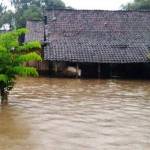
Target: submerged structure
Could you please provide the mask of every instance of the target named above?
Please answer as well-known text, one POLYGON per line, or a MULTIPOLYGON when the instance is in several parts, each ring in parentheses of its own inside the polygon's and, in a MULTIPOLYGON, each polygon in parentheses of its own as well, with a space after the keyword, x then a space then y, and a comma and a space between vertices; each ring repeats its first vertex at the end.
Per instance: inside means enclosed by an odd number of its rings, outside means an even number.
POLYGON ((38 65, 36 64, 39 70, 48 72, 60 76, 68 75, 69 76, 93 77, 97 78, 106 77, 136 77, 143 78, 150 77, 149 55, 150 51, 150 11, 112 11, 90 10, 47 10, 45 13, 44 20, 43 22, 39 21, 27 21, 27 28, 31 31, 25 37, 25 41, 36 40, 40 41, 43 45, 43 53, 44 61, 38 65))

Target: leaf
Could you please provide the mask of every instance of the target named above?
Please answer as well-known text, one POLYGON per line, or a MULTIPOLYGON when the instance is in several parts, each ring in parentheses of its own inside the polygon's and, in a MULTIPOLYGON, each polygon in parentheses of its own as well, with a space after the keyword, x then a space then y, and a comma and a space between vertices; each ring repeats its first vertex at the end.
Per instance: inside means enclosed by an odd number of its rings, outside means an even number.
POLYGON ((17 75, 26 76, 38 76, 38 73, 35 68, 31 67, 30 67, 16 66, 18 67, 14 67, 13 70, 17 75))
POLYGON ((4 74, 0 74, 0 82, 2 82, 7 83, 8 81, 8 76, 4 74))
POLYGON ((8 50, 6 48, 1 45, 0 46, 0 52, 6 52, 8 50))
POLYGON ((4 33, 0 35, 0 45, 4 47, 8 50, 10 51, 12 47, 16 47, 19 46, 18 37, 18 35, 13 31, 5 33, 4 33))
POLYGON ((27 54, 21 55, 17 58, 17 61, 22 62, 36 61, 42 61, 42 59, 40 55, 39 56, 36 52, 32 52, 27 54))
POLYGON ((41 46, 40 42, 36 41, 32 41, 32 42, 25 43, 24 46, 26 49, 33 49, 37 48, 40 49, 41 47, 41 46))
POLYGON ((19 36, 20 36, 29 32, 28 29, 24 28, 20 28, 22 29, 17 29, 16 31, 18 35, 19 36))
POLYGON ((17 47, 16 51, 19 52, 29 52, 34 50, 34 51, 42 49, 41 48, 41 43, 37 41, 33 41, 31 42, 32 41, 25 43, 22 45, 18 47, 17 47))

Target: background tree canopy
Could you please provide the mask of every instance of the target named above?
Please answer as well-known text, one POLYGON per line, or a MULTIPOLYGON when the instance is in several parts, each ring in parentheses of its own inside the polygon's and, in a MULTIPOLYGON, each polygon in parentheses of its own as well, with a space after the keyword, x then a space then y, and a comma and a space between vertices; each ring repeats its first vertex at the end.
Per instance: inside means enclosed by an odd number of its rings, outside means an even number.
POLYGON ((0 28, 4 23, 8 22, 9 24, 8 13, 11 11, 6 11, 6 6, 4 6, 1 2, 0 5, 0 28))
POLYGON ((11 11, 5 11, 4 13, 4 8, 2 4, 0 4, 0 15, 3 11, 3 14, 0 20, 0 26, 5 23, 14 24, 12 20, 15 19, 15 24, 17 28, 24 27, 25 27, 26 21, 27 20, 32 20, 30 19, 36 20, 40 20, 42 18, 43 8, 44 7, 46 8, 44 9, 61 9, 66 8, 64 3, 60 0, 11 0, 11 3, 14 8, 15 8, 15 12, 14 13, 11 11), (42 5, 44 4, 44 6, 42 5))
POLYGON ((134 2, 133 3, 129 3, 126 5, 124 5, 121 7, 125 10, 150 10, 150 0, 134 0, 134 2))

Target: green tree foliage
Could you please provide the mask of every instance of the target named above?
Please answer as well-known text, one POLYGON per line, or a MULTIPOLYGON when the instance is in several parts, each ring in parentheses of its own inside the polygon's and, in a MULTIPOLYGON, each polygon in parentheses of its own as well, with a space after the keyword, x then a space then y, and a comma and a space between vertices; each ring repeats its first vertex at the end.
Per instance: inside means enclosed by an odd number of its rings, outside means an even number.
POLYGON ((24 27, 25 27, 27 19, 28 20, 40 20, 42 17, 42 12, 41 8, 38 7, 34 5, 33 5, 31 6, 30 6, 26 9, 18 9, 15 14, 15 18, 14 16, 15 19, 17 28, 24 27))
POLYGON ((40 61, 42 60, 40 55, 37 54, 36 51, 37 50, 41 49, 41 46, 39 42, 35 41, 29 42, 22 44, 18 41, 18 40, 21 35, 26 33, 28 31, 25 29, 18 29, 18 30, 5 33, 1 34, 0 37, 0 95, 2 103, 6 101, 7 99, 7 97, 8 91, 12 89, 14 85, 15 81, 17 75, 24 76, 38 76, 38 74, 35 68, 31 67, 27 67, 24 65, 26 62, 33 61, 40 61))
POLYGON ((134 0, 134 2, 133 3, 129 3, 126 5, 124 5, 121 7, 125 10, 150 10, 150 0, 134 0))
POLYGON ((42 18, 43 8, 43 3, 46 10, 47 9, 56 9, 65 8, 65 4, 60 0, 11 0, 12 5, 15 7, 16 13, 15 12, 16 23, 17 27, 25 27, 26 20, 32 20, 30 19, 36 20, 40 20, 42 18))
POLYGON ((4 14, 3 13, 6 9, 6 8, 1 2, 0 5, 0 15, 4 14))
POLYGON ((34 5, 38 7, 41 7, 43 3, 45 3, 45 7, 48 9, 54 9, 65 8, 65 4, 60 0, 11 0, 12 6, 13 4, 15 8, 18 9, 26 9, 31 6, 34 5))
POLYGON ((64 3, 60 0, 10 0, 13 7, 15 8, 15 12, 10 11, 6 11, 6 7, 4 7, 1 3, 0 6, 0 28, 3 24, 7 23, 13 26, 12 24, 13 24, 12 20, 15 19, 15 24, 17 28, 24 27, 25 27, 26 23, 26 20, 40 20, 42 19, 43 11, 43 7, 46 9, 61 9, 66 8, 64 3), (3 11, 3 15, 1 14, 3 11), (5 8, 5 12, 4 10, 5 8), (44 6, 43 5, 44 3, 44 6))
POLYGON ((10 10, 6 11, 4 11, 3 14, 0 15, 1 16, 0 19, 0 27, 2 27, 2 25, 6 23, 10 25, 11 27, 12 23, 12 19, 14 15, 14 13, 10 10))
POLYGON ((6 12, 6 8, 1 2, 0 5, 0 28, 5 22, 6 18, 4 18, 4 16, 7 17, 5 16, 6 12))

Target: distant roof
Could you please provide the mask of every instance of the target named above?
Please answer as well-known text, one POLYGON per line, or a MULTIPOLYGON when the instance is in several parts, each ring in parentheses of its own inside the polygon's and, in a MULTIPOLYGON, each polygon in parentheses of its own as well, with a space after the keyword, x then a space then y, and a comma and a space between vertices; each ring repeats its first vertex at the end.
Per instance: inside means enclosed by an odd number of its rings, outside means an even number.
POLYGON ((42 21, 35 20, 31 20, 33 21, 27 21, 26 23, 26 27, 29 31, 30 32, 26 34, 25 37, 25 42, 36 40, 42 42, 44 38, 44 26, 43 28, 44 24, 42 21))
POLYGON ((49 43, 45 49, 45 56, 44 56, 46 60, 55 61, 88 62, 111 63, 135 63, 148 62, 147 54, 149 54, 150 44, 150 11, 112 11, 90 10, 51 10, 46 12, 47 19, 46 32, 46 36, 49 43))

